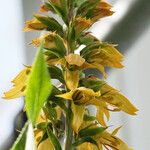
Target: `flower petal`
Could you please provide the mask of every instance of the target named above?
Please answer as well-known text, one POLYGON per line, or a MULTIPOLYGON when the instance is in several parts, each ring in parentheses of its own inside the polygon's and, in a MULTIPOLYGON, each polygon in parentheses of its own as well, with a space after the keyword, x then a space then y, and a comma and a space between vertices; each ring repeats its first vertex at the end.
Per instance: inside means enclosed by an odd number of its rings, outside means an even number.
POLYGON ((80 71, 79 70, 71 71, 70 70, 66 68, 65 72, 64 73, 64 77, 67 87, 69 90, 73 90, 77 88, 78 87, 79 79, 80 71))
POLYGON ((69 54, 69 55, 65 57, 66 61, 71 65, 75 65, 80 67, 81 66, 82 66, 85 61, 86 60, 79 55, 77 54, 69 54))
POLYGON ((70 91, 70 92, 58 95, 55 96, 58 97, 68 100, 72 100, 72 96, 74 92, 72 91, 70 91))
POLYGON ((136 115, 136 113, 138 110, 129 100, 118 91, 107 84, 106 84, 102 87, 101 91, 102 95, 100 99, 115 107, 116 107, 121 110, 131 115, 136 115))
POLYGON ((72 103, 71 107, 73 114, 73 116, 72 127, 75 133, 78 133, 78 131, 80 127, 83 122, 83 119, 85 110, 85 106, 78 106, 73 103, 72 103))
POLYGON ((46 140, 42 142, 39 146, 37 150, 46 150, 51 149, 49 150, 54 150, 54 147, 50 140, 51 139, 46 139, 46 140))

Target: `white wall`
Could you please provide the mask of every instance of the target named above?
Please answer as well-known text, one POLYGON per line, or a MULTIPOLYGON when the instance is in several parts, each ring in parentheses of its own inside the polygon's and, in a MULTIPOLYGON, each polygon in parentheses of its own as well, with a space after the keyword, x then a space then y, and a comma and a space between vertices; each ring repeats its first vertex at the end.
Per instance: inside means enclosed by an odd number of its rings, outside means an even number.
MULTIPOLYGON (((0 74, 0 97, 2 97, 4 91, 10 90, 11 86, 12 86, 10 82, 17 74, 23 67, 23 63, 25 62, 24 55, 24 44, 22 30, 23 25, 22 8, 21 1, 19 0, 11 0, 7 1, 3 0, 5 1, 1 1, 0 10, 0 16, 1 20, 0 25, 0 74)), ((8 146, 13 137, 14 133, 13 134, 14 128, 14 119, 21 109, 22 105, 22 101, 21 99, 9 101, 1 99, 0 100, 0 150, 4 150, 8 146)))
POLYGON ((113 120, 119 124, 123 123, 124 127, 121 132, 122 137, 128 142, 130 146, 134 148, 134 150, 146 150, 150 149, 150 116, 149 118, 150 110, 150 26, 138 39, 128 51, 127 56, 126 54, 124 65, 125 63, 125 68, 122 70, 115 70, 111 72, 110 77, 108 80, 112 84, 117 87, 137 106, 139 110, 138 115, 134 117, 123 114, 118 116, 113 115, 113 120))

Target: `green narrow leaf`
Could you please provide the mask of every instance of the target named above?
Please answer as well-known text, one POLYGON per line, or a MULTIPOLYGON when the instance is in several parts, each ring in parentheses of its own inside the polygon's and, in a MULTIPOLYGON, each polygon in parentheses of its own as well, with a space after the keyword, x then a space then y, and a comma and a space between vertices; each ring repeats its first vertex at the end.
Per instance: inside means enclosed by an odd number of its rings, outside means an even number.
POLYGON ((48 136, 50 139, 52 143, 55 148, 55 150, 62 150, 61 146, 58 140, 54 134, 53 133, 49 126, 47 126, 47 132, 48 136))
POLYGON ((80 130, 79 135, 81 137, 86 137, 93 136, 97 134, 99 134, 105 131, 106 130, 106 126, 105 128, 103 127, 99 127, 95 128, 87 129, 87 128, 80 130))
POLYGON ((77 16, 87 17, 86 16, 87 14, 90 10, 95 8, 96 6, 100 1, 101 0, 94 0, 90 1, 92 0, 89 0, 85 1, 85 2, 81 4, 77 11, 77 16))
POLYGON ((57 3, 50 1, 52 0, 49 0, 49 3, 54 10, 56 14, 60 16, 63 20, 65 23, 67 20, 67 6, 66 3, 67 5, 66 0, 60 0, 61 5, 55 4, 57 3))
POLYGON ((95 121, 96 119, 96 117, 95 116, 85 115, 84 116, 84 121, 95 121))
POLYGON ((88 142, 97 146, 98 150, 99 148, 97 143, 93 138, 89 137, 83 137, 85 138, 81 138, 76 141, 74 141, 76 142, 71 145, 74 147, 76 147, 86 142, 88 142))
POLYGON ((51 78, 54 79, 58 79, 61 83, 65 84, 65 83, 62 71, 61 69, 55 66, 50 66, 48 67, 50 74, 51 78))
POLYGON ((63 34, 63 29, 61 25, 60 25, 58 21, 57 21, 53 18, 52 17, 44 16, 36 14, 35 16, 34 14, 34 17, 48 27, 48 30, 54 32, 56 31, 58 34, 62 36, 63 34))
POLYGON ((88 45, 84 48, 82 49, 80 53, 81 55, 81 56, 85 57, 87 54, 89 57, 89 54, 92 50, 97 49, 99 49, 101 45, 102 44, 98 41, 94 42, 88 45))
POLYGON ((26 135, 28 126, 28 121, 24 126, 21 132, 16 140, 13 145, 11 149, 9 150, 25 150, 26 139, 26 135))
POLYGON ((89 45, 93 43, 94 42, 99 42, 100 44, 100 40, 96 38, 96 37, 91 34, 87 32, 88 33, 83 33, 78 40, 78 41, 80 44, 89 45))
POLYGON ((28 82, 26 96, 25 100, 26 104, 26 109, 27 115, 29 119, 32 123, 34 125, 42 107, 44 103, 47 99, 50 94, 51 90, 51 85, 50 78, 46 64, 43 53, 43 45, 41 45, 36 56, 35 61, 32 67, 32 69, 28 82))
POLYGON ((96 92, 100 90, 103 86, 105 83, 104 81, 98 80, 94 80, 89 78, 85 78, 81 80, 81 85, 87 87, 85 88, 90 88, 94 90, 96 92))

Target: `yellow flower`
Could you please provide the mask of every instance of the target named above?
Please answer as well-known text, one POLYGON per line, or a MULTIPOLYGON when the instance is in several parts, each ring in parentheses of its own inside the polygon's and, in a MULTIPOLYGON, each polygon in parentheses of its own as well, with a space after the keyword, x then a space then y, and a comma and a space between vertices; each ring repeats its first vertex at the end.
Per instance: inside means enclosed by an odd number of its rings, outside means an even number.
POLYGON ((120 63, 122 62, 124 57, 123 56, 114 46, 114 45, 109 44, 105 43, 101 43, 103 44, 98 44, 98 48, 97 46, 96 48, 86 52, 86 50, 85 52, 83 48, 83 53, 81 50, 81 55, 84 59, 85 57, 86 62, 83 66, 83 68, 96 68, 102 72, 105 78, 106 76, 106 75, 104 67, 112 67, 117 68, 121 68, 124 66, 120 63))
POLYGON ((107 84, 106 84, 102 87, 101 91, 101 95, 102 94, 100 98, 99 99, 105 102, 115 108, 118 108, 115 110, 121 110, 131 115, 136 115, 136 113, 138 110, 128 99, 117 90, 113 88, 107 84))
MULTIPOLYGON (((117 133, 121 127, 118 128, 117 128, 111 133, 110 133, 106 131, 103 132, 92 137, 97 143, 100 150, 107 149, 112 148, 110 149, 117 150, 131 150, 133 149, 129 148, 127 144, 125 143, 120 139, 116 136, 117 133)), ((77 147, 77 150, 98 150, 97 146, 91 143, 86 142, 81 145, 77 147)))
POLYGON ((101 148, 103 147, 108 148, 108 147, 113 149, 116 150, 131 150, 131 148, 129 148, 127 144, 123 142, 123 141, 113 134, 109 133, 106 131, 102 132, 100 135, 96 135, 94 139, 97 141, 99 148, 103 149, 101 148))
POLYGON ((123 111, 131 115, 135 115, 138 110, 129 100, 118 91, 107 84, 106 84, 102 86, 102 87, 99 92, 95 92, 91 89, 83 87, 80 87, 70 91, 70 92, 59 95, 56 96, 63 98, 67 100, 73 100, 73 103, 76 105, 81 106, 92 105, 96 106, 97 110, 97 112, 96 117, 100 124, 104 126, 106 126, 105 119, 105 115, 108 121, 110 117, 109 111, 123 111))
POLYGON ((73 100, 74 104, 77 105, 88 105, 93 104, 98 105, 98 100, 96 100, 96 97, 99 97, 101 95, 100 92, 101 91, 95 92, 91 89, 89 89, 84 87, 80 87, 78 88, 73 90, 67 93, 61 94, 56 96, 58 97, 65 98, 63 99, 69 100, 73 100))
POLYGON ((2 98, 7 99, 12 99, 17 98, 23 96, 25 96, 26 87, 28 76, 29 75, 31 71, 31 67, 30 66, 26 66, 26 68, 20 72, 14 80, 12 80, 13 86, 13 88, 7 92, 4 93, 4 97, 2 98))

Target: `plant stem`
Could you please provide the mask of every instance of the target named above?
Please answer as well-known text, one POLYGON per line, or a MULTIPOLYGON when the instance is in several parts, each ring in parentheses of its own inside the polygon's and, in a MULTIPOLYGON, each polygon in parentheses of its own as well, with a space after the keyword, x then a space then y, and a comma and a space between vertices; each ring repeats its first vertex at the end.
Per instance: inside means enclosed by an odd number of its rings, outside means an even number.
POLYGON ((68 108, 68 113, 66 113, 66 130, 65 128, 66 132, 66 137, 65 146, 65 150, 71 150, 73 136, 72 125, 71 127, 72 117, 71 106, 71 102, 67 102, 68 108))

